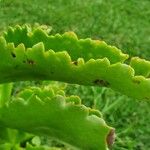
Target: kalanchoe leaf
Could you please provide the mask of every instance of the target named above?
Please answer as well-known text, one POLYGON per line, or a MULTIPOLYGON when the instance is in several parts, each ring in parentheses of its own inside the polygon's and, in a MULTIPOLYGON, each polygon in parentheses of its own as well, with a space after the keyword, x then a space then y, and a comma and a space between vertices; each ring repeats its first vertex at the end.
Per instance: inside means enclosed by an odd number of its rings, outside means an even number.
POLYGON ((150 62, 145 60, 146 59, 140 59, 137 57, 133 57, 131 60, 131 61, 130 65, 134 68, 135 72, 135 75, 141 75, 147 78, 149 78, 150 76, 150 62))
POLYGON ((27 27, 22 27, 18 26, 15 28, 10 28, 0 39, 0 61, 1 59, 0 68, 0 83, 25 80, 54 80, 66 82, 86 85, 105 86, 121 92, 125 94, 134 98, 141 99, 150 99, 150 85, 149 72, 149 62, 138 58, 132 60, 130 65, 125 64, 124 62, 128 57, 128 55, 124 54, 118 49, 112 46, 107 45, 105 42, 96 40, 86 39, 78 39, 76 35, 72 32, 65 33, 61 35, 59 34, 53 35, 49 35, 41 29, 34 29, 33 31, 27 27))
POLYGON ((33 146, 29 144, 28 144, 25 150, 63 150, 60 148, 53 147, 41 146, 33 146))
POLYGON ((46 135, 52 137, 65 143, 67 143, 79 149, 85 150, 106 150, 108 146, 112 144, 111 140, 113 135, 111 134, 113 129, 106 124, 102 118, 101 114, 97 111, 92 110, 81 104, 79 97, 74 96, 68 97, 57 94, 60 93, 52 90, 54 89, 50 88, 48 93, 48 88, 44 88, 42 89, 34 87, 35 88, 26 89, 20 93, 11 101, 0 109, 0 122, 1 126, 18 129, 39 135, 46 135))
POLYGON ((86 39, 78 39, 78 38, 75 33, 71 32, 67 32, 62 35, 58 34, 54 35, 49 35, 41 29, 37 28, 33 32, 29 31, 28 27, 27 26, 23 27, 17 26, 15 29, 11 28, 11 30, 6 33, 5 32, 4 38, 6 39, 7 43, 14 43, 15 47, 22 43, 24 44, 26 48, 31 48, 36 44, 42 42, 43 42, 45 48, 45 52, 51 49, 55 51, 56 52, 63 51, 67 51, 67 52, 70 56, 72 60, 76 60, 79 58, 84 58, 85 62, 92 58, 97 59, 107 57, 111 63, 114 63, 119 61, 123 62, 127 57, 128 59, 128 55, 121 53, 121 51, 115 47, 107 45, 104 41, 92 40, 90 38, 86 39))

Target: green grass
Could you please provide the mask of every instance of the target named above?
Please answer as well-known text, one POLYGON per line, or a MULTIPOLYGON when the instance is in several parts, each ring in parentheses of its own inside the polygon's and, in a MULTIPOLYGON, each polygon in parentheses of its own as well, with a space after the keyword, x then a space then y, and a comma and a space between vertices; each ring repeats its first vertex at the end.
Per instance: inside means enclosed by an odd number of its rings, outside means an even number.
MULTIPOLYGON (((145 58, 150 59, 149 44, 150 46, 150 8, 149 10, 150 0, 144 0, 140 1, 132 0, 129 1, 125 0, 85 0, 84 1, 78 0, 28 0, 24 1, 18 0, 0 0, 0 31, 4 30, 10 25, 22 24, 26 23, 33 24, 37 23, 49 25, 53 27, 52 33, 62 33, 66 31, 75 31, 80 38, 90 37, 94 39, 100 39, 105 41, 110 44, 118 47, 124 51, 132 55, 137 55, 145 58)), ((149 140, 150 142, 150 102, 134 100, 108 89, 104 88, 84 87, 85 86, 69 85, 66 90, 68 94, 76 94, 80 96, 85 104, 99 109, 103 112, 104 116, 108 123, 116 128, 117 138, 113 150, 148 150, 150 147, 149 140)))
POLYGON ((133 0, 128 1, 124 0, 118 0, 120 1, 112 0, 84 0, 83 2, 80 0, 32 0, 21 1, 19 0, 0 0, 0 29, 3 29, 9 25, 28 23, 32 24, 36 22, 43 24, 51 25, 53 28, 53 32, 62 32, 70 30, 76 32, 79 36, 83 38, 87 37, 91 37, 95 39, 100 39, 104 40, 109 43, 118 47, 135 55, 140 55, 144 57, 150 58, 149 52, 150 36, 149 38, 150 32, 149 28, 150 20, 150 11, 149 7, 150 5, 150 1, 148 0, 137 1, 133 0))

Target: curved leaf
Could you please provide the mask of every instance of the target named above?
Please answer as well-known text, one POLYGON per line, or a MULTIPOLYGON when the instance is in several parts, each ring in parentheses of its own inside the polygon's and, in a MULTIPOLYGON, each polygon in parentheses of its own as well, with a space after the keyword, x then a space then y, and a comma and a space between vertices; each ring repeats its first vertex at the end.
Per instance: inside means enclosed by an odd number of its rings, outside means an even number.
MULTIPOLYGON (((146 64, 141 59, 135 59, 141 62, 142 61, 142 66, 138 67, 134 65, 134 61, 132 60, 130 65, 125 64, 124 62, 128 57, 128 55, 124 54, 118 49, 114 47, 107 45, 106 42, 88 39, 78 39, 76 35, 72 32, 66 33, 62 35, 58 34, 54 35, 49 35, 41 29, 37 29, 33 31, 27 27, 22 27, 17 26, 16 28, 10 28, 7 33, 5 33, 3 37, 0 38, 0 57, 1 61, 0 66, 0 83, 15 81, 26 80, 54 80, 66 82, 86 85, 90 85, 105 86, 121 92, 129 96, 139 99, 150 99, 150 79, 145 77, 147 77, 149 73, 145 70, 150 66, 146 64)), ((141 64, 140 62, 135 64, 141 64)))
POLYGON ((56 91, 51 88, 47 87, 42 89, 34 87, 34 88, 26 89, 18 94, 16 98, 15 96, 10 103, 0 108, 0 122, 1 126, 18 129, 28 132, 40 135, 46 135, 53 138, 69 144, 79 149, 94 150, 107 150, 107 145, 111 145, 113 141, 114 129, 108 126, 102 118, 100 112, 89 108, 88 108, 81 104, 79 97, 75 96, 66 97, 62 91, 56 91))

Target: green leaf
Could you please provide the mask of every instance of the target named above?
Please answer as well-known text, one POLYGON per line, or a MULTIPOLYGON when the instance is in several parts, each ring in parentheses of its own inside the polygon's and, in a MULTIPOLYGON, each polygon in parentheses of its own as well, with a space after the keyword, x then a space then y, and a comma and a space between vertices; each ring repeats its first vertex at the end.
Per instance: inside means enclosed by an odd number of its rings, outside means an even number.
POLYGON ((108 126, 103 119, 100 112, 92 109, 88 108, 81 104, 79 97, 73 96, 68 97, 60 95, 61 91, 56 91, 49 87, 44 88, 42 89, 34 87, 34 88, 27 89, 21 92, 9 102, 10 103, 0 108, 0 122, 1 126, 18 129, 24 131, 32 133, 39 135, 45 135, 61 141, 79 149, 88 150, 106 150, 108 146, 112 144, 114 133, 114 129, 108 126))
POLYGON ((33 146, 29 144, 27 144, 27 146, 25 150, 61 150, 61 148, 55 148, 44 146, 33 146))
POLYGON ((124 62, 128 57, 128 55, 124 54, 118 49, 112 46, 107 45, 105 42, 96 40, 86 39, 78 39, 76 35, 72 32, 65 33, 62 35, 58 34, 54 35, 50 35, 45 32, 41 29, 34 29, 33 31, 27 27, 22 27, 18 26, 15 28, 10 28, 0 39, 0 57, 1 61, 0 66, 0 83, 25 80, 53 80, 79 84, 85 85, 104 86, 109 87, 122 93, 134 98, 141 99, 150 99, 150 80, 148 77, 149 71, 149 62, 146 62, 140 59, 135 60, 141 63, 134 63, 135 59, 131 61, 131 65, 125 64, 124 62))
POLYGON ((130 65, 134 68, 135 74, 136 75, 141 75, 147 78, 149 78, 150 76, 150 62, 145 60, 146 59, 141 59, 137 57, 133 57, 131 60, 131 61, 130 65))
POLYGON ((10 99, 13 86, 13 84, 12 83, 8 83, 6 84, 1 84, 0 87, 0 106, 2 106, 6 103, 9 102, 10 99))

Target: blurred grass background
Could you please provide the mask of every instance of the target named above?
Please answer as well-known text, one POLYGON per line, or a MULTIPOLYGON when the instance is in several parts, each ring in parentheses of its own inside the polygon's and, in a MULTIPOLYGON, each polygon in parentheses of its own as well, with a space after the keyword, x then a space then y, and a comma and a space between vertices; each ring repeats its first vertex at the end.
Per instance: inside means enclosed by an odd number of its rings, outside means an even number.
MULTIPOLYGON (((53 28, 51 33, 62 33, 66 31, 75 31, 79 37, 82 38, 90 37, 94 39, 98 39, 106 41, 109 44, 114 45, 121 49, 124 52, 128 53, 133 56, 139 56, 143 58, 150 59, 150 0, 101 0, 83 0, 85 1, 77 0, 24 0, 0 0, 0 33, 9 26, 13 26, 17 24, 21 25, 25 23, 34 24, 36 23, 49 25, 53 28)), ((116 128, 117 138, 112 150, 146 150, 150 149, 150 102, 134 100, 111 90, 105 88, 87 87, 75 85, 67 85, 66 91, 68 95, 73 94, 79 95, 83 99, 83 103, 89 106, 99 109, 103 112, 104 117, 108 124, 116 128)))

